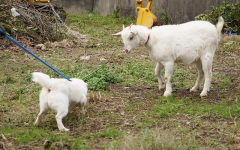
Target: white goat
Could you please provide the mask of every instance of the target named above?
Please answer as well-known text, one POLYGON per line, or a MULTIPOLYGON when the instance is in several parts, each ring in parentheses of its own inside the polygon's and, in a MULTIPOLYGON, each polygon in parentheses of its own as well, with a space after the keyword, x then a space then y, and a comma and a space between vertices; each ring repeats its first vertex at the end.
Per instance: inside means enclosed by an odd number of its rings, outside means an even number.
POLYGON ((212 77, 212 64, 215 51, 217 48, 220 40, 221 32, 224 22, 223 18, 219 17, 216 27, 212 24, 206 21, 192 21, 187 23, 176 25, 166 25, 162 26, 154 27, 150 29, 146 27, 138 25, 132 25, 128 27, 124 28, 124 25, 122 31, 112 35, 117 36, 121 36, 123 41, 126 53, 129 53, 131 50, 139 45, 145 45, 148 50, 150 56, 153 60, 157 62, 155 70, 155 75, 157 76, 159 84, 159 90, 164 90, 164 82, 160 74, 161 70, 165 67, 165 74, 164 78, 166 82, 166 91, 164 92, 164 96, 169 96, 172 92, 171 82, 170 80, 173 73, 174 62, 178 62, 180 61, 187 65, 195 62, 196 67, 198 71, 198 77, 194 86, 190 90, 190 92, 195 92, 200 88, 203 78, 205 78, 204 86, 200 96, 206 96, 208 91, 209 91, 212 77))

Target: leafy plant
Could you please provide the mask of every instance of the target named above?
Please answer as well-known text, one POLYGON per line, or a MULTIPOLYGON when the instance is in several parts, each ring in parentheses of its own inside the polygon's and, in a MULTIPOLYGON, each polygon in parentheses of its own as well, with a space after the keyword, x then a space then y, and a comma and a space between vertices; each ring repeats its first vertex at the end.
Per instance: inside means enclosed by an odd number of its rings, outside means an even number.
POLYGON ((163 21, 164 24, 168 24, 169 18, 166 12, 162 12, 160 20, 163 21))
POLYGON ((206 20, 211 22, 215 24, 217 21, 219 16, 221 16, 224 18, 225 22, 224 29, 225 31, 232 30, 233 32, 240 33, 240 3, 238 2, 232 4, 225 0, 219 7, 211 6, 211 12, 207 14, 200 14, 194 18, 197 20, 206 20))
POLYGON ((96 91, 97 90, 108 90, 108 85, 111 83, 118 83, 120 80, 114 75, 112 71, 105 66, 102 67, 102 68, 95 72, 89 77, 91 78, 87 78, 86 81, 88 84, 89 89, 96 91))
POLYGON ((120 9, 118 8, 116 8, 113 13, 113 15, 115 18, 119 18, 120 16, 120 9))

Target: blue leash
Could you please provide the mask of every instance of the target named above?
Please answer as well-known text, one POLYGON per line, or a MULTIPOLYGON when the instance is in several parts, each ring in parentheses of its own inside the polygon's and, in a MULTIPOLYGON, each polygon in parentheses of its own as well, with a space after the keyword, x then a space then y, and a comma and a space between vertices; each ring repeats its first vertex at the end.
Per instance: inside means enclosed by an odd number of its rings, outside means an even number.
POLYGON ((6 34, 0 29, 0 35, 2 35, 15 44, 31 55, 41 62, 54 71, 59 75, 64 78, 68 80, 68 81, 72 81, 68 78, 63 74, 54 68, 43 60, 37 56, 29 50, 15 40, 13 38, 6 34))

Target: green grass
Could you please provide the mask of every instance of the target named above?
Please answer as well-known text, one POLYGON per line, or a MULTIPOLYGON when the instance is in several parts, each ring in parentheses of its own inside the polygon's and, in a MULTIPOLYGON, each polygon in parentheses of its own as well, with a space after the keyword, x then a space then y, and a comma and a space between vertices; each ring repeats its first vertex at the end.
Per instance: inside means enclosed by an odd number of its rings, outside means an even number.
POLYGON ((71 139, 71 138, 68 133, 64 132, 65 133, 61 133, 50 131, 51 132, 46 132, 46 130, 39 128, 28 128, 24 127, 19 129, 20 128, 12 128, 8 127, 10 128, 6 128, 1 132, 2 136, 6 137, 8 140, 8 137, 10 137, 14 138, 17 143, 28 146, 38 147, 43 145, 46 141, 50 141, 52 144, 45 148, 49 148, 51 149, 58 145, 63 146, 63 145, 67 146, 71 146, 72 148, 85 149, 90 149, 90 147, 85 144, 83 139, 71 139), (27 144, 33 142, 34 140, 34 144, 31 145, 27 144))
POLYGON ((96 134, 95 137, 97 138, 101 137, 99 138, 105 138, 111 139, 115 138, 113 139, 118 139, 122 137, 123 135, 123 133, 119 131, 114 127, 111 127, 107 129, 106 130, 96 134))
POLYGON ((89 96, 85 116, 78 110, 71 111, 63 121, 64 125, 71 130, 67 133, 58 131, 54 111, 50 111, 43 119, 42 123, 37 127, 33 125, 39 110, 38 98, 41 87, 31 81, 31 73, 35 71, 43 72, 53 77, 59 77, 57 74, 21 50, 17 52, 10 49, 0 51, 0 77, 0 135, 0 141, 11 149, 44 149, 90 149, 169 149, 236 149, 236 145, 240 143, 240 132, 239 123, 240 111, 239 92, 240 88, 239 81, 239 71, 240 67, 239 56, 240 38, 223 38, 214 58, 212 85, 207 97, 199 98, 200 91, 189 93, 189 89, 193 86, 197 77, 197 72, 194 66, 175 65, 172 79, 173 95, 166 98, 162 96, 163 92, 158 91, 157 79, 154 74, 155 63, 149 57, 147 51, 144 47, 140 47, 127 54, 121 51, 123 46, 119 38, 113 38, 111 34, 121 31, 123 24, 128 25, 136 21, 132 18, 116 18, 116 15, 106 16, 93 13, 80 15, 68 15, 67 24, 73 29, 89 36, 88 48, 86 49, 87 55, 91 55, 90 60, 83 62, 79 57, 84 55, 83 47, 73 48, 57 48, 47 51, 36 50, 30 47, 37 55, 69 77, 81 77, 89 84, 89 96), (44 145, 47 140, 50 144, 44 145))
MULTIPOLYGON (((72 26, 74 30, 79 31, 79 33, 86 35, 90 35, 89 46, 90 48, 101 49, 106 51, 115 47, 117 43, 115 38, 109 38, 109 34, 110 35, 121 30, 122 28, 122 24, 129 25, 134 22, 133 18, 115 18, 115 16, 114 15, 110 16, 103 16, 99 14, 93 13, 92 14, 74 15, 69 16, 67 19, 67 23, 71 26, 72 26)), ((120 41, 119 44, 117 45, 120 45, 120 41)))

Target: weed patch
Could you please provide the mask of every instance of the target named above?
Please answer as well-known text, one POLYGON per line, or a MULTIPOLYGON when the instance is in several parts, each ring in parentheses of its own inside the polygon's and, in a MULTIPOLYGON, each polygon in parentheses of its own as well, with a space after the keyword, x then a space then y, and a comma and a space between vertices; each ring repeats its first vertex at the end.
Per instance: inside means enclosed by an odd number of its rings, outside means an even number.
POLYGON ((109 69, 105 67, 107 66, 103 66, 103 67, 92 74, 88 75, 91 77, 87 77, 85 81, 88 83, 88 88, 95 91, 100 90, 107 90, 109 89, 108 86, 111 82, 112 84, 120 82, 120 79, 109 69))

